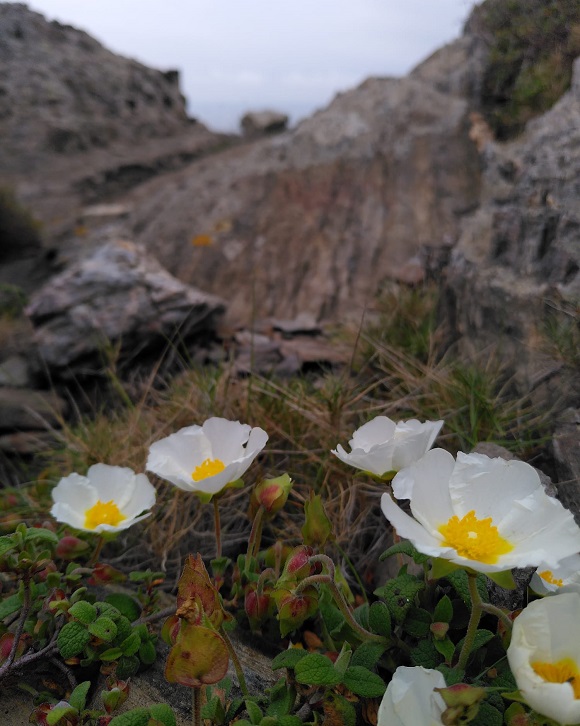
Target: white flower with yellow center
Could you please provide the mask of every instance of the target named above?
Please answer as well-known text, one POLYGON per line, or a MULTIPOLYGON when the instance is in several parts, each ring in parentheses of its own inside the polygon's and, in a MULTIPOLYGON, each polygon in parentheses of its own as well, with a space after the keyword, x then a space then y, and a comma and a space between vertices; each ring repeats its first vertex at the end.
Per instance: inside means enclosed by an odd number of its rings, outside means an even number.
POLYGON ((573 516, 560 502, 546 494, 535 469, 524 462, 490 458, 484 455, 459 453, 456 462, 451 454, 441 449, 430 450, 421 460, 397 474, 393 481, 393 492, 398 499, 410 499, 411 517, 399 508, 388 493, 382 496, 381 505, 383 512, 399 535, 410 540, 419 551, 430 556, 445 559, 456 565, 487 573, 501 572, 516 567, 537 566, 542 562, 552 568, 562 559, 580 550, 580 528, 575 524, 573 516))
POLYGON ((144 473, 136 475, 130 468, 100 464, 95 464, 89 468, 86 476, 73 473, 63 478, 52 491, 53 505, 50 512, 57 521, 63 522, 77 529, 100 533, 124 530, 148 516, 155 502, 155 490, 144 473))
POLYGON ((266 432, 259 428, 220 418, 215 417, 206 420, 202 426, 194 425, 183 429, 155 443, 150 447, 146 468, 181 489, 187 491, 210 497, 220 492, 229 484, 239 479, 246 471, 265 445, 268 439, 266 432))
POLYGON ((510 645, 507 651, 508 661, 518 687, 529 706, 539 713, 553 719, 562 725, 580 724, 580 593, 563 593, 535 601, 528 605, 515 620, 510 645))
POLYGON ((432 446, 443 424, 443 421, 423 422, 414 419, 397 423, 384 416, 377 416, 355 431, 349 443, 352 452, 348 453, 340 444, 331 452, 346 464, 381 477, 397 472, 422 457, 432 446))
POLYGON ((542 595, 549 595, 561 592, 580 592, 580 554, 575 554, 560 561, 557 566, 552 567, 545 563, 540 563, 530 582, 531 589, 536 593, 542 595))
POLYGON ((434 692, 434 688, 445 688, 446 684, 443 676, 440 672, 418 666, 414 667, 399 666, 395 672, 392 679, 388 685, 377 714, 377 726, 438 726, 442 724, 441 717, 446 708, 443 699, 438 693, 434 692))

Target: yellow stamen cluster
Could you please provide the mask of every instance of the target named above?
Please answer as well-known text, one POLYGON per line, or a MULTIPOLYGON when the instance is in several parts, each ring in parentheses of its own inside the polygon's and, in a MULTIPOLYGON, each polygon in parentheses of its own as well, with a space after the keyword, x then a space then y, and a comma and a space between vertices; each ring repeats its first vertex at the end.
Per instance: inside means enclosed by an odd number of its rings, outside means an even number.
POLYGON ((545 681, 551 683, 570 683, 573 689, 575 699, 580 699, 580 674, 577 664, 570 658, 564 658, 554 663, 542 662, 533 662, 531 665, 535 673, 545 681))
POLYGON ((126 518, 121 512, 116 503, 112 500, 105 502, 99 501, 85 512, 85 520, 84 527, 87 529, 94 529, 101 524, 107 524, 112 526, 116 526, 126 518))
POLYGON ((563 587, 563 579, 555 578, 550 570, 546 570, 538 574, 541 578, 550 584, 555 585, 559 587, 563 587))
POLYGON ((442 545, 455 549, 460 556, 487 564, 495 564, 500 556, 509 552, 513 549, 513 545, 499 534, 498 529, 492 523, 492 518, 478 519, 473 509, 460 519, 456 514, 445 524, 440 526, 438 530, 444 538, 442 545))
POLYGON ((191 475, 193 480, 197 482, 220 473, 225 469, 225 465, 221 460, 208 458, 195 468, 191 475))

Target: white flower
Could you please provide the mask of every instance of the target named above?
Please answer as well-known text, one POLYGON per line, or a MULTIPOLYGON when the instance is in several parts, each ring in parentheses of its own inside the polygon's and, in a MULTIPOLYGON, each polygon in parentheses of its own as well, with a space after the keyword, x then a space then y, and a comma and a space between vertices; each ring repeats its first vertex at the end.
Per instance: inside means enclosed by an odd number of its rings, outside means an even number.
POLYGON ((441 449, 434 449, 395 477, 392 485, 396 497, 409 499, 412 517, 401 510, 388 494, 383 494, 381 504, 383 512, 400 536, 409 539, 420 552, 481 572, 500 572, 517 567, 536 566, 543 562, 551 568, 562 559, 580 550, 580 528, 575 524, 573 516, 560 502, 545 493, 536 470, 524 462, 490 458, 484 455, 459 453, 456 462, 451 454, 441 449))
POLYGON ((136 475, 130 468, 100 464, 95 464, 89 468, 86 476, 73 473, 63 478, 52 491, 53 505, 50 512, 58 521, 63 522, 77 529, 94 532, 114 532, 126 529, 149 515, 149 511, 155 503, 155 490, 144 473, 136 475))
POLYGON ((395 672, 392 679, 388 685, 379 708, 377 718, 377 726, 438 726, 442 725, 441 716, 446 707, 442 698, 439 694, 434 692, 433 688, 445 688, 446 684, 443 676, 440 672, 418 666, 414 667, 399 666, 395 672))
POLYGON ((537 570, 532 577, 530 584, 531 589, 538 594, 543 595, 550 595, 555 593, 570 592, 580 592, 580 554, 575 554, 561 560, 556 567, 551 567, 546 563, 543 562, 538 565, 537 570))
POLYGON ((242 476, 265 445, 268 439, 266 432, 259 428, 220 418, 215 417, 206 420, 202 426, 194 425, 183 429, 155 443, 150 447, 146 468, 184 491, 194 492, 211 497, 242 476))
POLYGON ((508 661, 518 687, 527 702, 535 711, 564 725, 580 723, 580 593, 564 593, 535 601, 528 605, 515 620, 510 645, 507 651, 508 661))
POLYGON ((387 474, 398 471, 419 459, 430 449, 442 426, 444 421, 420 422, 414 419, 396 423, 384 416, 378 416, 365 424, 354 432, 350 441, 351 453, 347 453, 340 444, 331 452, 346 464, 381 477, 387 474))

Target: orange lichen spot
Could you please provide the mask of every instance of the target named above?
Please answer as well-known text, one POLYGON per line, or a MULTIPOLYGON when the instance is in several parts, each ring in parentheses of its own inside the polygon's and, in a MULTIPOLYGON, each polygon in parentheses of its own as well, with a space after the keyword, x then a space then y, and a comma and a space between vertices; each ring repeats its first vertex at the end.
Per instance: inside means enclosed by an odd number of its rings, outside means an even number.
POLYGON ((202 247, 211 246, 213 243, 213 238, 208 234, 200 234, 195 236, 191 240, 191 244, 195 247, 202 247))

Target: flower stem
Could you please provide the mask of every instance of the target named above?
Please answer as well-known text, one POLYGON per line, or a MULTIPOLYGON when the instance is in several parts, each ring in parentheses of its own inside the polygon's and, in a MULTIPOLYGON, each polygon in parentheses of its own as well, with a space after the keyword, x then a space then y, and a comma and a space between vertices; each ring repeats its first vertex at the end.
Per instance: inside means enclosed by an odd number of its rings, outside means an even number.
POLYGON ((255 557, 259 549, 261 541, 262 527, 263 515, 265 510, 262 504, 257 511, 253 521, 251 530, 248 541, 248 546, 246 560, 246 568, 247 568, 252 557, 255 557))
POLYGON ((218 498, 213 496, 214 519, 215 525, 216 549, 216 558, 220 558, 222 553, 221 532, 221 524, 219 511, 218 498))
POLYGON ((229 654, 234 666, 242 694, 246 697, 250 696, 247 686, 244 673, 240 661, 229 637, 222 626, 219 631, 227 647, 229 654))
POLYGON ((460 671, 464 672, 466 667, 467 661, 472 649, 483 609, 482 607, 483 603, 479 594, 477 587, 477 574, 468 572, 467 571, 469 591, 472 603, 472 608, 466 634, 459 658, 457 666, 460 671))
POLYGON ((320 574, 322 575, 311 575, 300 582, 295 589, 295 593, 298 594, 309 585, 318 583, 327 585, 336 603, 345 619, 349 625, 359 636, 364 641, 374 641, 389 645, 391 641, 383 636, 370 632, 360 625, 354 618, 349 607, 333 579, 328 575, 320 574))
POLYGON ((201 688, 197 687, 192 687, 192 726, 201 726, 202 723, 201 718, 201 688))
POLYGON ((499 608, 491 604, 487 603, 482 603, 481 607, 484 612, 494 615, 501 621, 506 628, 507 631, 511 633, 513 626, 513 622, 509 616, 499 608))
POLYGON ((97 541, 95 549, 87 565, 90 567, 92 567, 96 564, 102 550, 105 541, 104 536, 100 535, 97 541))

